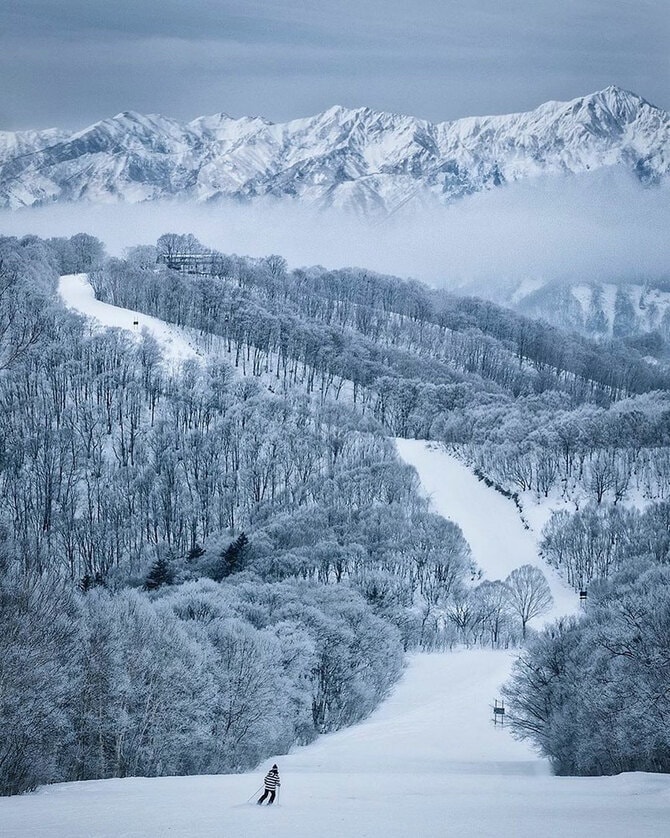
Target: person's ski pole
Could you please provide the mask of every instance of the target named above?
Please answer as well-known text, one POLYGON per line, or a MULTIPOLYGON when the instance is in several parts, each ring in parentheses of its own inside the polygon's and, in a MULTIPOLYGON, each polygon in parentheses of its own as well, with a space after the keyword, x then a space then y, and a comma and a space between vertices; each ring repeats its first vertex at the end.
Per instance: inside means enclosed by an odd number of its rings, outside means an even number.
POLYGON ((263 788, 263 784, 261 784, 257 790, 247 799, 247 803, 251 801, 263 788))

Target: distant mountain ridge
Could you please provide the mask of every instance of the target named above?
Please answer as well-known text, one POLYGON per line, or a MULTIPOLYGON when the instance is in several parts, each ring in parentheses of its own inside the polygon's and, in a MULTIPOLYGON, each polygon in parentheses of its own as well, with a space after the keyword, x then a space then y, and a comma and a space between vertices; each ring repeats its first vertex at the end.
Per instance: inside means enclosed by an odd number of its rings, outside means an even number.
POLYGON ((246 201, 262 196, 291 197, 319 207, 335 206, 367 213, 389 213, 426 195, 446 203, 472 193, 540 175, 587 172, 608 167, 624 167, 645 184, 658 182, 670 173, 670 114, 630 92, 614 86, 568 102, 548 102, 528 113, 459 119, 435 124, 408 116, 336 106, 313 117, 277 124, 255 116, 235 119, 223 113, 183 123, 163 116, 125 112, 74 133, 57 129, 21 132, 0 132, 0 206, 15 208, 66 201, 136 202, 179 197, 200 202, 223 198, 246 201))

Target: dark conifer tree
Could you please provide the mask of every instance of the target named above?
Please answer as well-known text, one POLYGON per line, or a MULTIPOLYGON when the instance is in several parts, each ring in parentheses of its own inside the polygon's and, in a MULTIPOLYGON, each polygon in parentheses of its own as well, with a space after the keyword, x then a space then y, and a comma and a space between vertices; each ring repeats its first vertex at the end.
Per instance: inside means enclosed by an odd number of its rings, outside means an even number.
POLYGON ((214 570, 213 578, 217 581, 221 581, 224 578, 242 570, 248 556, 249 540, 243 531, 221 554, 220 558, 214 570))
POLYGON ((86 593, 93 588, 106 585, 104 577, 100 571, 97 571, 93 574, 86 572, 80 580, 78 585, 79 589, 82 593, 86 593))
POLYGON ((199 559, 204 555, 206 551, 201 547, 201 545, 196 543, 188 552, 186 556, 187 563, 193 562, 199 559))
POLYGON ((154 590, 164 585, 168 585, 172 584, 174 577, 174 573, 169 561, 165 556, 160 556, 152 566, 146 578, 144 586, 145 590, 154 590))

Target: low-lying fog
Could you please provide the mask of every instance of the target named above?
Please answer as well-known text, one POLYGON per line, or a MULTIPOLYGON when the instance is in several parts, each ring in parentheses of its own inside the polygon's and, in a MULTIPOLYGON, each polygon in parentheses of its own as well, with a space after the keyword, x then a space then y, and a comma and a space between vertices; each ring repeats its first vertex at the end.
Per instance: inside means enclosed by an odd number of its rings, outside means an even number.
POLYGON ((484 290, 487 283, 506 284, 527 278, 612 281, 668 279, 670 272, 670 184, 643 188, 627 174, 612 170, 584 176, 556 177, 531 180, 468 197, 446 207, 437 206, 407 209, 387 219, 369 220, 334 210, 320 212, 287 200, 281 202, 259 201, 249 205, 164 202, 101 205, 71 204, 0 213, 0 232, 19 236, 31 232, 45 237, 87 232, 102 238, 111 254, 120 255, 129 245, 151 243, 163 232, 194 233, 204 244, 224 252, 258 256, 280 253, 294 266, 320 264, 328 267, 361 266, 382 272, 418 278, 437 286, 470 286, 484 290))

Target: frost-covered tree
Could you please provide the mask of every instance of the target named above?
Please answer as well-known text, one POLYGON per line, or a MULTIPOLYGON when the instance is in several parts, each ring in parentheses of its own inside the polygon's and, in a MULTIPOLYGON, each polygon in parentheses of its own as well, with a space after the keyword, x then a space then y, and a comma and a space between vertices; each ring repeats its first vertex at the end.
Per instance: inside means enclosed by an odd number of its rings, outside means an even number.
POLYGON ((580 620, 572 619, 549 626, 532 641, 515 665, 513 674, 504 691, 513 732, 521 737, 531 739, 551 761, 557 774, 612 774, 624 771, 646 771, 667 772, 670 768, 670 727, 667 710, 670 625, 670 576, 667 567, 652 566, 645 560, 609 581, 591 588, 589 609, 580 620))
POLYGON ((554 513, 542 532, 541 550, 548 560, 566 574, 569 583, 575 586, 584 587, 594 578, 605 577, 620 567, 625 558, 628 543, 635 528, 631 519, 633 514, 616 506, 591 504, 572 514, 564 510, 554 513))
POLYGON ((510 644, 515 638, 515 629, 514 622, 515 610, 511 601, 509 587, 499 580, 482 582, 473 592, 472 596, 475 606, 476 621, 483 635, 492 647, 510 644))
POLYGON ((520 619, 522 628, 522 635, 525 639, 527 626, 530 620, 547 612, 553 604, 553 597, 545 577, 541 570, 531 565, 523 565, 510 573, 505 580, 510 606, 520 619))
POLYGON ((34 578, 21 571, 19 563, 14 564, 10 549, 3 544, 0 559, 0 719, 2 723, 0 742, 0 794, 16 794, 45 783, 63 779, 63 766, 67 766, 75 750, 76 698, 82 688, 78 630, 78 606, 75 598, 66 585, 47 574, 34 578))

